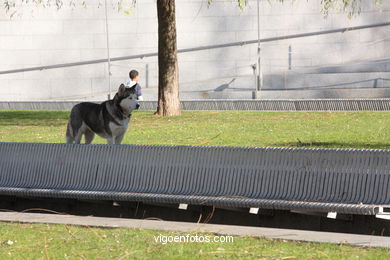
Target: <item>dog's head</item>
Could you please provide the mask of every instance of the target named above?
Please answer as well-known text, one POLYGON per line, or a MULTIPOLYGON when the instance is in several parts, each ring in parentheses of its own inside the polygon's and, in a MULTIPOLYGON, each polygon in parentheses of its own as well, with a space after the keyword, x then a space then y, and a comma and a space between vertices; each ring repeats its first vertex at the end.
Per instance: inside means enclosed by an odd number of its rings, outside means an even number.
POLYGON ((126 88, 124 84, 121 84, 114 98, 114 100, 122 109, 125 113, 130 113, 134 110, 138 109, 140 106, 138 99, 136 88, 136 86, 134 86, 130 88, 126 88))

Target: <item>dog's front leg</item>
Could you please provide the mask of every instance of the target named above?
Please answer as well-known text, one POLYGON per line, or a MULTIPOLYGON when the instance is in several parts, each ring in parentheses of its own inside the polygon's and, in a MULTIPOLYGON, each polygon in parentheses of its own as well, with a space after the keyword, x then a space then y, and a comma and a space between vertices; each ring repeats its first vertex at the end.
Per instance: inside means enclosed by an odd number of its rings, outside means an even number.
POLYGON ((115 142, 115 137, 108 137, 107 140, 107 144, 114 144, 115 142))
POLYGON ((115 144, 121 144, 122 141, 125 134, 126 133, 124 133, 120 135, 115 138, 115 144))

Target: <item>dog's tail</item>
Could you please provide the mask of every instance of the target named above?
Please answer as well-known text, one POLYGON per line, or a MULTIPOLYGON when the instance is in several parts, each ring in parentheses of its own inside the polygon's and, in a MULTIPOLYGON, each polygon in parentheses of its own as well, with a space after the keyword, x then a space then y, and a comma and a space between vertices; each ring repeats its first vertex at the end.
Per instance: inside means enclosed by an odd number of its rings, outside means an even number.
POLYGON ((75 141, 75 137, 74 137, 72 128, 70 123, 69 121, 67 125, 66 136, 66 143, 70 144, 74 142, 75 141))

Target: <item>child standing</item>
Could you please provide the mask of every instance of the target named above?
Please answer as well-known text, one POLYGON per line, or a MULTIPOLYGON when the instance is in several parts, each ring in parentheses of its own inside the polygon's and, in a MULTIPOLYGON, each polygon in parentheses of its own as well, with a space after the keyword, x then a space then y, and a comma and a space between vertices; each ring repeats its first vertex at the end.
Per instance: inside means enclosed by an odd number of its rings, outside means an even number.
POLYGON ((139 82, 139 75, 138 71, 134 70, 132 70, 129 72, 129 76, 130 80, 126 82, 125 86, 128 88, 130 88, 136 85, 136 89, 138 98, 138 100, 142 101, 143 99, 142 94, 141 87, 138 82, 139 82))

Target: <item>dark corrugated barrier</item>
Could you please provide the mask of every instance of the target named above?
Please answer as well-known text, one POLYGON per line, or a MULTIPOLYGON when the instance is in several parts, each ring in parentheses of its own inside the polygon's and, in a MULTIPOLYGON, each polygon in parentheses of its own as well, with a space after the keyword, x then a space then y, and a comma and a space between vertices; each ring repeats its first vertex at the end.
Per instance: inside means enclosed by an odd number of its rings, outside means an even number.
POLYGON ((136 201, 159 203, 181 203, 233 208, 256 208, 326 212, 335 212, 349 214, 374 215, 390 206, 390 150, 327 149, 275 148, 207 147, 173 146, 107 145, 79 145, 32 143, 0 143, 0 195, 14 195, 30 197, 67 198, 101 200, 136 201))
MULTIPOLYGON (((181 106, 183 110, 207 111, 208 110, 222 111, 227 110, 266 111, 390 111, 390 99, 384 98, 382 99, 302 99, 274 100, 193 100, 181 101, 181 106)), ((70 110, 73 106, 82 101, 0 101, 0 109, 13 109, 36 110, 70 110)), ((142 101, 140 110, 156 110, 157 106, 157 101, 142 101)))

